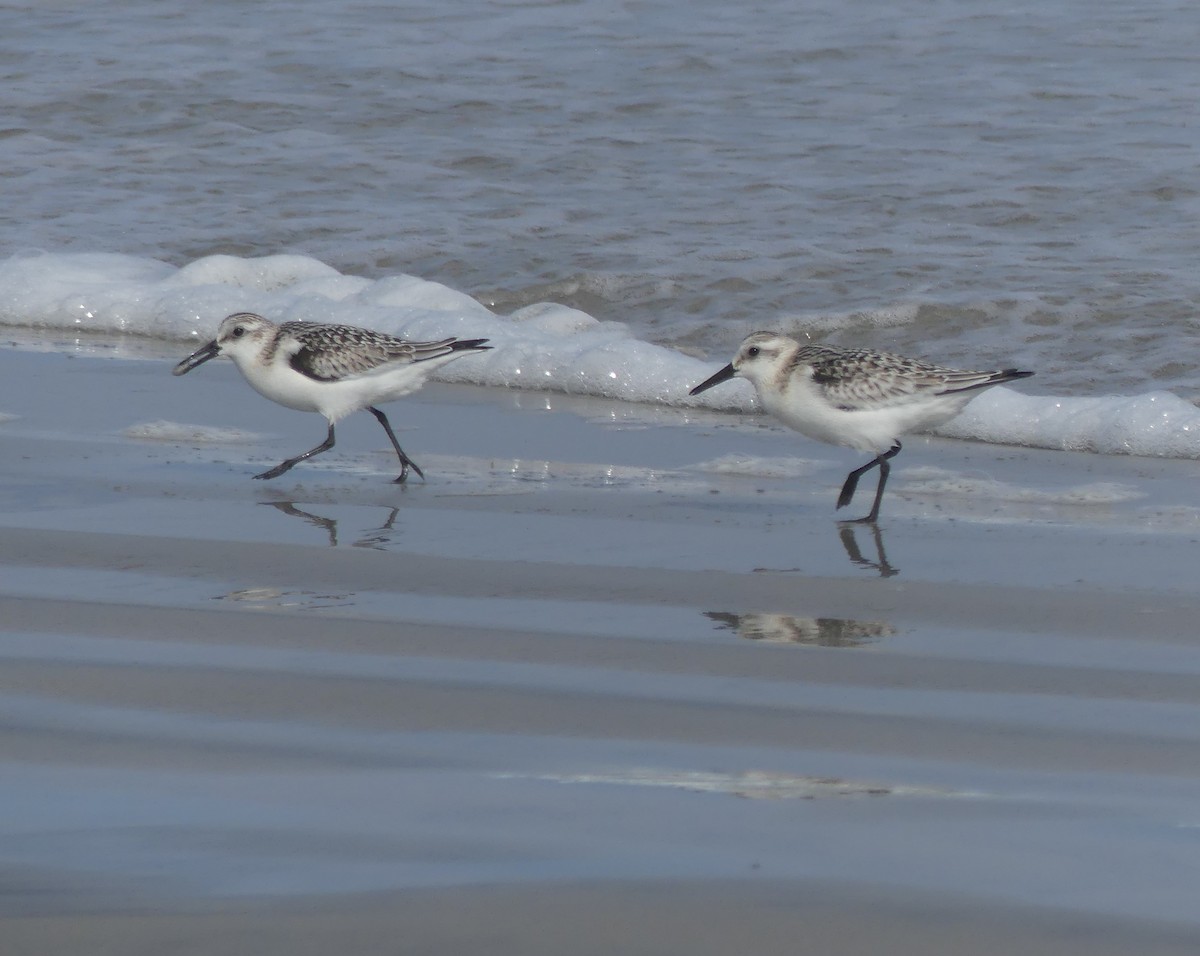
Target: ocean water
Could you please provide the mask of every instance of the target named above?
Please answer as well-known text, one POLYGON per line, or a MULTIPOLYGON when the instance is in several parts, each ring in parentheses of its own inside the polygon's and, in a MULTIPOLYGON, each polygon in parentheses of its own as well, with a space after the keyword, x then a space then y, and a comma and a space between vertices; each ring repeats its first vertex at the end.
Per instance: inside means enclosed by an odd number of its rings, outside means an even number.
MULTIPOLYGON (((211 334, 224 313, 249 308, 276 318, 354 322, 417 337, 489 335, 496 351, 446 368, 454 380, 605 395, 642 403, 687 404, 686 390, 727 359, 747 331, 768 327, 835 344, 870 344, 965 367, 1017 365, 1038 371, 1034 380, 983 395, 945 432, 967 438, 1118 453, 1200 457, 1200 378, 1194 357, 1200 238, 1200 7, 1178 0, 1015 0, 1010 4, 753 0, 743 4, 545 0, 239 3, 136 0, 84 6, 47 1, 0 4, 0 185, 0 323, 55 349, 102 348, 128 354, 134 338, 178 342, 180 355, 211 334)), ((742 383, 704 393, 703 405, 751 409, 751 390, 742 383)))

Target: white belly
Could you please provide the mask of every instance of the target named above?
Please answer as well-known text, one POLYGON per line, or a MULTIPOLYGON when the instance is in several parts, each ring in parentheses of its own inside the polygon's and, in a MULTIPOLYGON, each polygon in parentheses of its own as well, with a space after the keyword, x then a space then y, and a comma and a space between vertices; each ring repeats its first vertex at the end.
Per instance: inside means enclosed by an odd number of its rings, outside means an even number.
POLYGON ((249 384, 263 396, 283 406, 297 410, 320 413, 332 423, 355 411, 374 404, 399 398, 419 388, 425 371, 418 366, 402 366, 377 373, 361 375, 335 381, 320 381, 301 374, 282 362, 275 362, 267 366, 238 362, 241 371, 249 384))
POLYGON ((962 393, 954 395, 925 397, 917 401, 874 409, 848 410, 833 408, 820 402, 800 400, 786 401, 779 396, 761 396, 764 407, 786 425, 811 439, 875 454, 885 452, 904 434, 936 427, 956 416, 975 393, 962 393))

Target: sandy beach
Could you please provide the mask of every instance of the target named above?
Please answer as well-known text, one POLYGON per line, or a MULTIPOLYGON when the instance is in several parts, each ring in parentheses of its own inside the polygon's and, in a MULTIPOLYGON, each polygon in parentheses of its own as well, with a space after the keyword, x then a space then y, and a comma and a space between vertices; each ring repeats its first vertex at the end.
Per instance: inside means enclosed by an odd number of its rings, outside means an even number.
POLYGON ((838 526, 832 503, 859 456, 808 442, 764 420, 537 393, 434 384, 386 411, 427 480, 395 486, 395 458, 370 415, 344 421, 334 450, 269 483, 250 476, 320 441, 323 420, 277 407, 253 393, 227 361, 174 380, 169 367, 186 351, 132 357, 0 350, 0 888, 0 936, 5 954, 600 953, 1194 953, 1200 945, 1200 598, 1194 585, 1200 537, 1200 462, 1028 450, 912 436, 896 461, 879 528, 838 526))

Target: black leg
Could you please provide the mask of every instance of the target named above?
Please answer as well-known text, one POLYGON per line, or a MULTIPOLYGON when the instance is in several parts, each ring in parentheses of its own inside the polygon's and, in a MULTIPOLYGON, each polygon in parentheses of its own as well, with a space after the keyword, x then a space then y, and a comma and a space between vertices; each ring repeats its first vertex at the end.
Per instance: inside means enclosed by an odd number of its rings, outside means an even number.
POLYGON ((835 508, 840 509, 850 503, 855 493, 859 479, 864 473, 879 464, 879 459, 877 458, 852 471, 845 480, 835 508))
POLYGON ((889 564, 885 551, 881 532, 877 524, 871 523, 871 529, 878 558, 878 561, 871 561, 864 557, 858 545, 855 535, 855 530, 852 526, 855 522, 843 521, 838 523, 841 541, 851 562, 860 567, 872 569, 878 571, 881 577, 888 577, 896 575, 900 572, 889 564))
POLYGON ((407 479, 408 473, 410 468, 414 471, 424 480, 423 472, 402 450, 384 413, 375 407, 370 406, 366 409, 373 414, 385 430, 396 452, 401 463, 401 473, 394 483, 404 483, 407 479))
POLYGON ((849 474, 842 488, 836 507, 840 509, 852 500, 860 477, 867 471, 874 467, 878 467, 880 471, 879 480, 871 512, 865 517, 858 519, 851 519, 851 523, 873 523, 877 520, 884 490, 890 471, 889 460, 901 451, 902 445, 898 440, 889 450, 849 474))
POLYGON ((300 517, 310 524, 322 528, 328 535, 330 548, 338 545, 336 520, 324 517, 299 509, 291 502, 263 502, 290 516, 300 517))
POLYGON ((254 478, 266 480, 276 478, 289 470, 298 463, 333 447, 335 442, 334 425, 330 423, 327 436, 324 442, 309 451, 283 462, 279 465, 265 472, 254 476, 254 478))

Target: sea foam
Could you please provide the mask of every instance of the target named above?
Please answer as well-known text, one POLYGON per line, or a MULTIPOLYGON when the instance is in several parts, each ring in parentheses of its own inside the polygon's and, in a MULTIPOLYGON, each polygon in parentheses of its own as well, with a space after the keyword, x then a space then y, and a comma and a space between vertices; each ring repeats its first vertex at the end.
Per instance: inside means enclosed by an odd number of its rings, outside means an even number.
MULTIPOLYGON (((245 258, 215 254, 178 267, 156 260, 113 254, 28 252, 0 262, 0 325, 55 332, 146 336, 180 343, 184 350, 209 339, 225 314, 255 310, 277 321, 298 320, 355 324, 417 340, 449 336, 489 338, 494 350, 439 370, 441 380, 492 386, 556 391, 645 403, 742 411, 757 410, 753 389, 741 379, 692 399, 687 392, 729 358, 715 355, 711 363, 638 338, 623 323, 601 320, 563 304, 541 303, 498 315, 465 293, 411 275, 371 279, 343 274, 325 263, 298 254, 245 258)), ((1034 395, 1000 386, 977 397, 959 417, 938 431, 945 436, 1035 447, 1168 457, 1200 457, 1200 409, 1170 392, 1157 391, 1131 396, 1034 395)), ((1053 391, 1053 382, 1035 380, 1038 390, 1053 391)))

